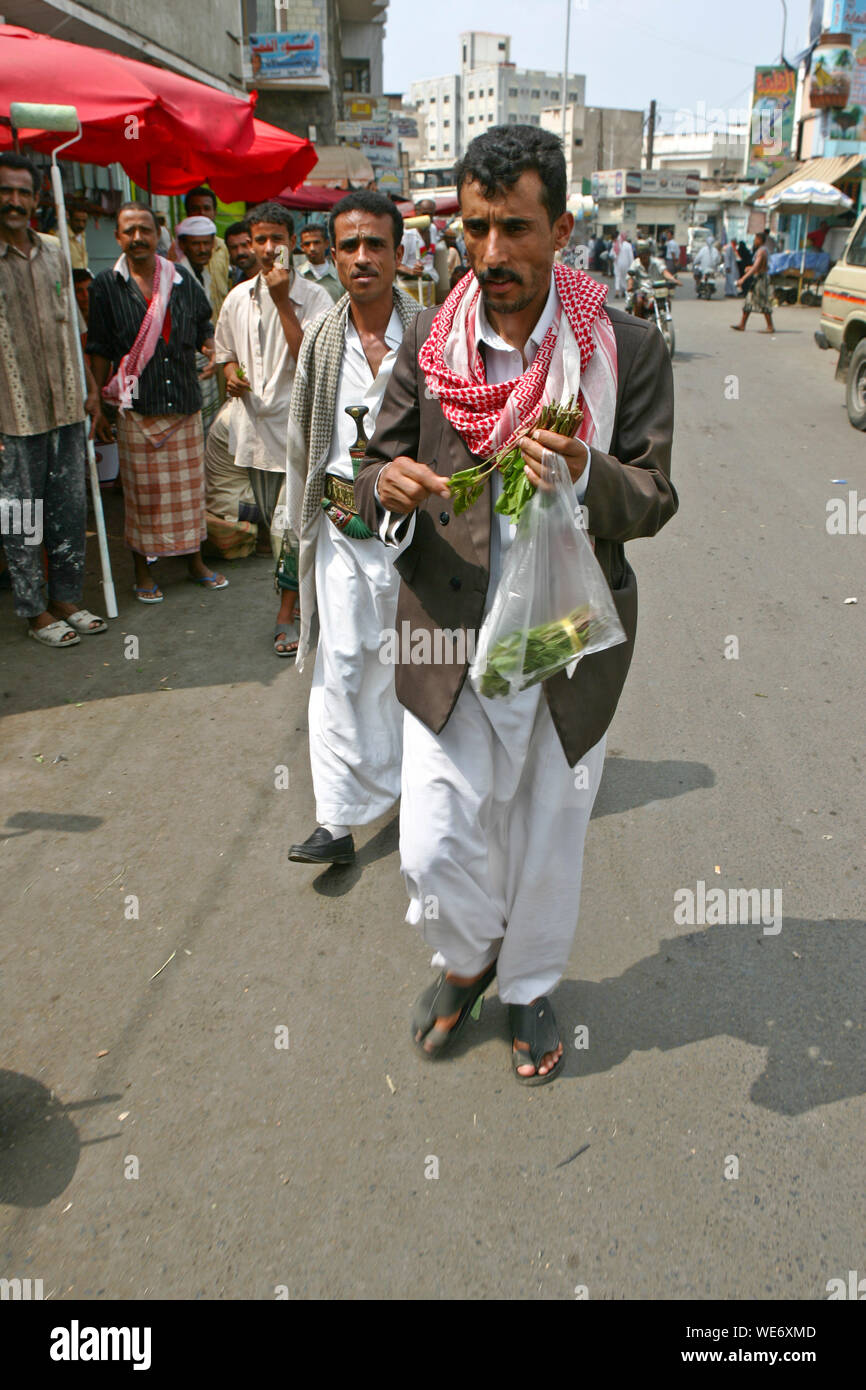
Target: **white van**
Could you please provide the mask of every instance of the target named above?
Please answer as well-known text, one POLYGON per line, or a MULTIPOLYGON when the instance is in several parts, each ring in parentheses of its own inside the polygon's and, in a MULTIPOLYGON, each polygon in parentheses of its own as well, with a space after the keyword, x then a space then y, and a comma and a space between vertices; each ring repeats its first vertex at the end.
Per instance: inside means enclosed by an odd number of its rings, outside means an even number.
POLYGON ((846 402, 849 420, 855 428, 866 431, 866 211, 864 211, 851 231, 842 254, 824 281, 821 311, 820 328, 814 335, 819 348, 838 350, 836 379, 846 384, 846 402))

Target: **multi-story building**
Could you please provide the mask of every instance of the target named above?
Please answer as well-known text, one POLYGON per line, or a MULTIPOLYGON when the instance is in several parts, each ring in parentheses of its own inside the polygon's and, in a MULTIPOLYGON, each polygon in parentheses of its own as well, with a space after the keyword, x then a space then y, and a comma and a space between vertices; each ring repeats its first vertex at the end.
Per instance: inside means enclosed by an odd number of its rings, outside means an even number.
MULTIPOLYGON (((409 104, 426 117, 427 157, 416 168, 416 178, 420 183, 427 176, 445 175, 473 138, 492 126, 504 124, 542 124, 541 117, 545 108, 562 101, 562 73, 517 68, 510 60, 510 35, 470 31, 460 35, 460 73, 411 83, 409 104)), ((568 80, 567 101, 583 107, 585 96, 585 76, 573 75, 568 80)))
MULTIPOLYGON (((580 192, 584 181, 590 181, 594 171, 600 168, 637 167, 640 163, 644 113, 638 110, 590 107, 571 103, 566 106, 564 149, 569 187, 572 192, 580 192)), ((541 115, 541 127, 562 136, 562 110, 560 106, 546 108, 541 115)))
MULTIPOLYGON (((731 123, 721 133, 712 130, 691 132, 663 133, 656 132, 653 144, 653 167, 657 169, 673 169, 699 171, 703 180, 722 182, 743 177, 749 138, 749 123, 731 123)), ((647 147, 644 141, 644 168, 646 164, 647 147)))

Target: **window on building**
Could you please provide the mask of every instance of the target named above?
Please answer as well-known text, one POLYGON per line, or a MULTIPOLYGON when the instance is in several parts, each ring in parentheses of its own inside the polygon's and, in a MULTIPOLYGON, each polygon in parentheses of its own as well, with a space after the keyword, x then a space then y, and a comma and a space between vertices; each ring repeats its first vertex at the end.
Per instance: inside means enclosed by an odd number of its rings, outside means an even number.
POLYGON ((464 65, 467 59, 467 46, 464 44, 462 47, 462 58, 464 65))
POLYGON ((498 51, 506 51, 506 44, 503 40, 498 43, 498 51))
POLYGON ((442 121, 443 127, 450 127, 450 119, 446 118, 442 121))
POLYGON ((370 59, 352 59, 343 58, 343 82, 344 90, 349 92, 370 93, 370 59))
POLYGON ((538 125, 540 124, 540 119, 538 115, 532 115, 530 118, 530 122, 533 124, 538 125))
POLYGON ((560 101, 560 92, 557 90, 552 90, 550 93, 550 97, 552 101, 560 101))
POLYGON ((533 89, 530 94, 532 99, 539 99, 541 94, 539 89, 533 89))
POLYGON ((518 97, 518 89, 513 87, 512 87, 508 89, 508 93, 509 97, 514 98, 518 97))
POLYGON ((508 115, 508 123, 517 123, 517 116, 514 112, 508 115))
POLYGON ((447 105, 450 101, 450 94, 447 93, 443 95, 443 103, 447 105))
POLYGON ((488 88, 488 95, 490 96, 494 96, 495 92, 493 87, 488 88))
POLYGON ((582 147, 583 143, 583 139, 576 137, 574 140, 575 147, 576 146, 582 147))
POLYGON ((578 94, 575 92, 569 92, 567 100, 572 103, 578 101, 578 94))
POLYGON ((468 124, 474 124, 475 118, 474 116, 470 115, 468 118, 468 124))
POLYGON ((474 91, 470 90, 467 95, 469 100, 473 100, 475 95, 474 91))
POLYGON ((447 142, 443 144, 443 152, 450 152, 450 143, 447 142))

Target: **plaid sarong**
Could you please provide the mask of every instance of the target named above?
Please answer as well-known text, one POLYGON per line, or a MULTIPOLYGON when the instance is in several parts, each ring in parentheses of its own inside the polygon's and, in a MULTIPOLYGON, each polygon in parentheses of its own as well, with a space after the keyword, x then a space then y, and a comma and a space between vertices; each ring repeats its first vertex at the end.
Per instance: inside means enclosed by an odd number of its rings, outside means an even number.
POLYGON ((117 422, 120 470, 125 500, 125 543, 138 554, 163 556, 196 552, 206 535, 204 481, 204 445, 200 412, 190 415, 144 416, 129 410, 117 422))

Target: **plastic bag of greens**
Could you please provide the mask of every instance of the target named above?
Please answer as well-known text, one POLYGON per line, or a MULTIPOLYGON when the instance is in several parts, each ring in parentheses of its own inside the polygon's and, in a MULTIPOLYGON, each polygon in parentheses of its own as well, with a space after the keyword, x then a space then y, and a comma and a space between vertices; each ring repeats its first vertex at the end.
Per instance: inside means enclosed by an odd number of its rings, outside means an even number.
POLYGON ((521 691, 567 668, 570 677, 581 657, 627 640, 607 583, 586 532, 580 508, 576 506, 572 481, 565 461, 557 454, 544 452, 545 480, 522 511, 515 537, 505 557, 502 573, 491 608, 482 626, 469 676, 477 693, 488 698, 512 698, 521 691))

